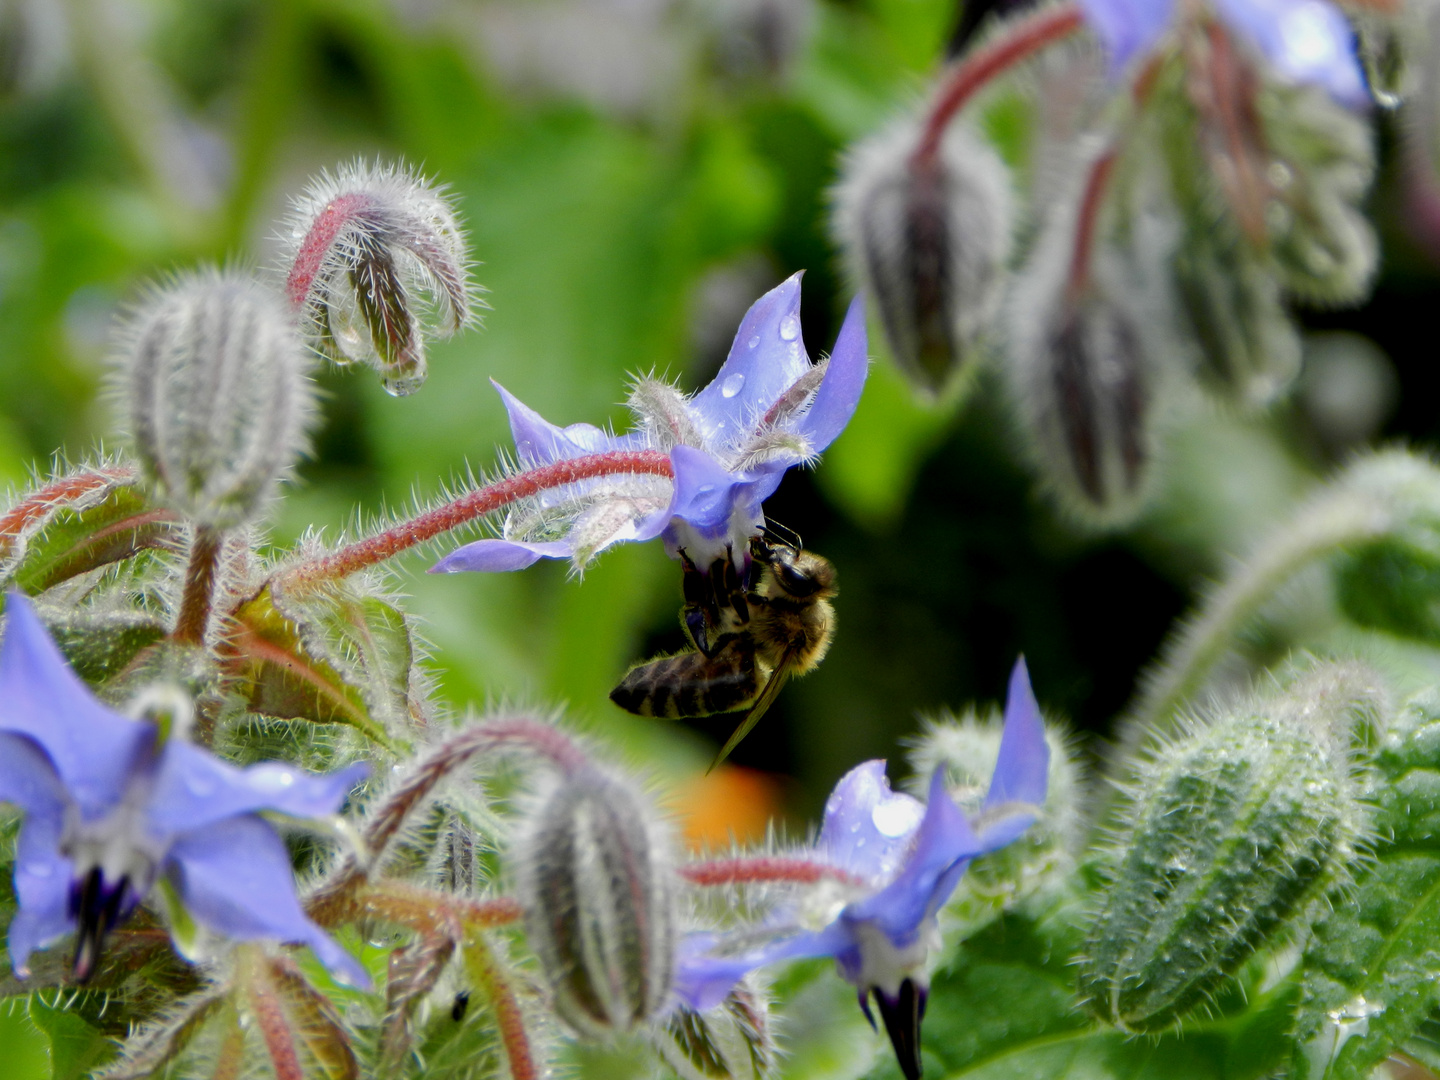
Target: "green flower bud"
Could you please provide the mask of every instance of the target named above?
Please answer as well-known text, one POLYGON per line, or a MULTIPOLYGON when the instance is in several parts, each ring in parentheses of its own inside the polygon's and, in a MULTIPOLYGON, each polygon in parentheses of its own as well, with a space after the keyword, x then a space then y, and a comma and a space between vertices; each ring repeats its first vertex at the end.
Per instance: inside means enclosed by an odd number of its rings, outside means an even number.
POLYGON ((306 355, 281 299, 247 276, 231 272, 208 271, 178 279, 155 294, 128 323, 116 382, 134 449, 154 495, 198 525, 222 530, 256 518, 305 446, 305 429, 314 411, 306 355))
POLYGON ((583 767, 565 777, 543 801, 515 850, 521 857, 517 883, 529 941, 551 990, 556 1013, 580 1034, 595 1037, 631 1030, 658 1014, 667 1003, 674 968, 676 895, 664 845, 640 796, 625 785, 593 768, 583 767))
POLYGON ((1318 669, 1299 679, 1283 697, 1256 701, 1190 731, 1137 769, 1126 826, 1117 838, 1112 881, 1089 932, 1078 984, 1093 1013, 1126 1030, 1156 1030, 1170 1025, 1211 996, 1227 976, 1295 920, 1309 917, 1330 888, 1347 879, 1365 823, 1348 754, 1354 726, 1376 700, 1364 669, 1337 666, 1318 669))

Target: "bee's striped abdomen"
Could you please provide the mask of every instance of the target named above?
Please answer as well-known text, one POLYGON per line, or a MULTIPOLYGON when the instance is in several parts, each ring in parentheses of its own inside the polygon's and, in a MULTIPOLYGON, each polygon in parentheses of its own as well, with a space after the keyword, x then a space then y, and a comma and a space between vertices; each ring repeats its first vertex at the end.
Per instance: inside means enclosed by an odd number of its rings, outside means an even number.
POLYGON ((638 715, 671 718, 704 716, 738 710, 754 702, 766 681, 756 665, 753 644, 743 637, 729 641, 711 659, 698 652, 687 652, 650 661, 632 669, 609 696, 618 706, 638 715))

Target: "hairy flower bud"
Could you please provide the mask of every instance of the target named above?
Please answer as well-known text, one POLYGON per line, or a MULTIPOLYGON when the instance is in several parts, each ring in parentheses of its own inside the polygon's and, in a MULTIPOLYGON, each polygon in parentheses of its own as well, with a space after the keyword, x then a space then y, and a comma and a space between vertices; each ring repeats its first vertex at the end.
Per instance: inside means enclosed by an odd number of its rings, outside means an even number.
POLYGON ((1000 302, 1011 238, 1012 201, 1006 168, 994 150, 957 122, 950 125, 933 154, 918 153, 919 131, 912 121, 889 128, 861 145, 850 157, 836 194, 835 230, 854 277, 876 301, 892 354, 907 377, 928 391, 940 392, 989 327, 1000 302))
POLYGON ((1125 522, 1139 511, 1148 492, 1155 455, 1155 434, 1172 347, 1164 336, 1172 323, 1169 300, 1159 279, 1171 256, 1172 236, 1166 217, 1110 196, 1108 179, 1118 158, 1103 152, 1077 173, 1088 176, 1081 191, 1056 205, 1009 297, 1006 374, 1040 472, 1063 506, 1084 522, 1107 528, 1125 522))
POLYGON ((747 976, 731 989, 721 1006, 701 1012, 682 1005, 665 1017, 664 1026, 655 1035, 656 1048, 683 1080, 762 1080, 771 1074, 777 1057, 776 1038, 770 1021, 768 996, 755 988, 755 976, 747 976))
POLYGON ((400 397, 416 391, 426 378, 425 330, 447 338, 472 321, 475 304, 468 276, 468 255, 455 211, 444 192, 407 167, 355 162, 318 177, 295 203, 290 219, 283 262, 288 297, 300 316, 303 334, 314 349, 337 364, 366 363, 380 371, 386 390, 400 397), (429 310, 420 308, 421 296, 429 310))
POLYGON ((583 767, 569 774, 544 798, 515 850, 523 856, 517 876, 529 942, 553 993, 555 1012, 579 1033, 596 1037, 630 1030, 657 1014, 668 1002, 675 955, 675 897, 664 842, 648 819, 651 812, 628 786, 591 767, 583 767))
POLYGON ((1345 878, 1366 825, 1348 755, 1356 723, 1368 719, 1377 701, 1367 671, 1336 665, 1303 675, 1282 697, 1252 702, 1188 733, 1136 770, 1127 825, 1117 838, 1113 879, 1089 932, 1079 985, 1093 1011, 1107 1021, 1128 1030, 1156 1030, 1174 1023, 1213 994, 1224 979, 1295 919, 1312 915, 1330 889, 1345 878))
POLYGON ((137 457, 156 496, 198 525, 223 529, 255 518, 305 446, 305 431, 314 411, 305 353, 281 300, 249 277, 233 272, 208 271, 178 279, 159 291, 134 314, 124 331, 116 385, 137 457))
POLYGON ((1259 408, 1268 404, 1291 384, 1300 370, 1301 344, 1298 333, 1283 304, 1280 285, 1272 273, 1257 259, 1232 224, 1211 221, 1205 226, 1193 229, 1174 260, 1178 302, 1198 348, 1202 382, 1242 406, 1259 408))

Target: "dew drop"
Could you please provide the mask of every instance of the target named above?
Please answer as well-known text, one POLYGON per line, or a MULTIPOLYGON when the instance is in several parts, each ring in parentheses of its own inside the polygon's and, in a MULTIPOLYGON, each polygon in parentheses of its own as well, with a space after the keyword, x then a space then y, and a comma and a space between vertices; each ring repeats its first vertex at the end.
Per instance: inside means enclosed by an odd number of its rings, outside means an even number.
POLYGON ((793 341, 799 336, 800 330, 800 321, 794 314, 783 317, 779 327, 779 333, 781 338, 786 341, 793 341))
POLYGON ((923 815, 923 808, 914 800, 901 797, 896 797, 881 802, 872 810, 871 817, 875 827, 882 835, 893 838, 904 835, 916 827, 923 815))
POLYGON ((752 349, 752 350, 758 347, 760 340, 759 335, 753 335, 748 342, 748 348, 752 349))
POLYGON ((707 484, 701 486, 696 489, 696 495, 702 497, 707 496, 713 493, 715 489, 715 485, 707 484))
POLYGON ((53 867, 50 863, 42 862, 36 862, 25 865, 24 869, 26 873, 32 877, 39 878, 47 878, 53 875, 53 867))
POLYGON ((735 373, 726 378, 721 387, 722 396, 726 398, 733 398, 740 392, 744 385, 745 381, 745 376, 740 373, 735 373))

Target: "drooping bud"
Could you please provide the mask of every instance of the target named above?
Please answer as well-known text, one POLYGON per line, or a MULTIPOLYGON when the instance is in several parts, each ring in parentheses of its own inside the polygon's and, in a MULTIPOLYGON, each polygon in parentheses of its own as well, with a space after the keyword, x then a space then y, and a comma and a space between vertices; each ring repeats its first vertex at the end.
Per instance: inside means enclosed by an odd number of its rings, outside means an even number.
POLYGON ((1265 407, 1292 383, 1300 369, 1301 343, 1295 325, 1283 306, 1280 284, 1228 222, 1211 221, 1205 226, 1192 229, 1174 260, 1177 300, 1199 352, 1202 382, 1245 408, 1265 407))
POLYGON ((1375 172, 1374 138, 1368 121, 1340 105, 1320 87, 1275 87, 1259 99, 1272 158, 1266 173, 1274 197, 1266 210, 1271 253, 1283 284, 1293 294, 1312 303, 1343 304, 1361 301, 1367 293, 1378 264, 1379 244, 1362 206, 1375 172))
POLYGON ((222 530, 257 517, 302 451, 314 404, 307 360, 281 299, 247 276, 231 272, 208 271, 181 278, 154 294, 133 316, 124 331, 116 383, 134 449, 155 497, 200 526, 222 530))
POLYGON ((626 785, 586 765, 566 775, 540 805, 515 850, 523 856, 517 877, 528 939, 553 994, 554 1010, 579 1034, 595 1037, 631 1030, 657 1014, 667 1002, 674 968, 676 896, 663 842, 641 797, 626 785))
POLYGON ((1280 697, 1253 701, 1189 732, 1136 769, 1126 824, 1116 838, 1113 879, 1089 932, 1078 985, 1094 1013, 1121 1028, 1138 1031, 1164 1029, 1205 1001, 1247 959, 1295 921, 1314 916, 1329 890, 1346 879, 1366 827, 1350 755, 1359 724, 1372 723, 1379 701, 1370 672, 1356 666, 1331 665, 1303 675, 1280 697))
POLYGON ((921 126, 909 121, 893 126, 860 145, 849 158, 835 196, 835 232, 854 277, 875 300, 893 356, 905 374, 925 391, 940 392, 988 331, 999 306, 1005 278, 1004 265, 1011 247, 1012 200, 1006 167, 988 143, 953 121, 930 153, 921 148, 921 126))
POLYGON ((288 298, 299 315, 307 342, 336 364, 365 363, 380 371, 386 391, 400 397, 418 390, 426 378, 425 332, 448 338, 472 321, 476 305, 469 280, 466 244, 453 207, 445 192, 408 167, 355 162, 316 178, 292 207, 283 262, 288 298))
POLYGON ((756 988, 754 976, 747 976, 734 987, 719 1007, 701 1012, 682 1006, 674 1009, 655 1036, 656 1048, 683 1080, 762 1080, 771 1074, 776 1060, 776 1045, 769 1015, 767 996, 756 988))
POLYGON ((1133 214, 1120 230, 1121 200, 1109 199, 1108 182, 1118 158, 1107 151, 1091 160, 1083 190, 1054 210, 1010 296, 1007 375, 1040 472, 1063 506, 1082 520, 1103 528, 1123 523, 1140 510, 1148 491, 1155 451, 1155 429, 1167 366, 1163 335, 1172 318, 1156 280, 1169 257, 1170 240, 1159 215, 1133 214))

